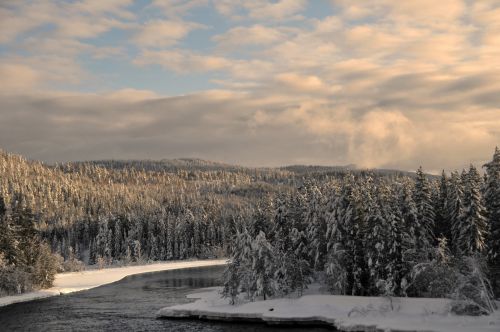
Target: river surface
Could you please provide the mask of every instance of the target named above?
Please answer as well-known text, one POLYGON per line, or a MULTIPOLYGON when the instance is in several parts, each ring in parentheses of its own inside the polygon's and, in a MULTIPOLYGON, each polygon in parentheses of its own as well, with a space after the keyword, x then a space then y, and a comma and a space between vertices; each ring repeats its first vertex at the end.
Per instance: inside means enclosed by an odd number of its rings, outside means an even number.
POLYGON ((261 332, 274 331, 328 331, 321 328, 308 328, 270 327, 263 324, 248 324, 222 323, 193 320, 178 320, 156 319, 155 315, 158 310, 164 307, 189 302, 185 295, 199 288, 216 286, 220 285, 220 278, 223 270, 221 266, 194 268, 149 273, 130 276, 114 283, 81 292, 0 307, 0 332, 15 331, 139 331, 240 331, 244 332, 257 331, 261 332))

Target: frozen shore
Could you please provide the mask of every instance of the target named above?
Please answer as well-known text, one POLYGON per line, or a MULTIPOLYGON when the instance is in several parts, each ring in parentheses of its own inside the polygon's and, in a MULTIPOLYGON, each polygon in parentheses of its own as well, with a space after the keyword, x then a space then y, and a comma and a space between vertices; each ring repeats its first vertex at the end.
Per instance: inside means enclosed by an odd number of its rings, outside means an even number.
POLYGON ((314 294, 303 296, 299 298, 286 298, 243 303, 236 305, 229 305, 227 299, 221 299, 219 287, 205 289, 199 293, 187 295, 189 298, 198 299, 191 303, 170 307, 163 308, 157 314, 157 318, 193 318, 226 321, 247 321, 252 322, 259 321, 271 324, 327 324, 333 326, 342 331, 407 331, 478 332, 500 332, 500 310, 489 316, 474 317, 466 316, 457 316, 449 312, 450 300, 444 299, 412 298, 394 298, 343 296, 314 294))
POLYGON ((219 259, 217 260, 203 260, 185 261, 165 262, 134 266, 130 266, 78 272, 65 273, 57 274, 52 288, 12 296, 0 297, 0 307, 15 303, 29 301, 42 298, 85 290, 115 282, 127 276, 137 274, 195 267, 200 267, 220 265, 226 264, 226 259, 219 259))

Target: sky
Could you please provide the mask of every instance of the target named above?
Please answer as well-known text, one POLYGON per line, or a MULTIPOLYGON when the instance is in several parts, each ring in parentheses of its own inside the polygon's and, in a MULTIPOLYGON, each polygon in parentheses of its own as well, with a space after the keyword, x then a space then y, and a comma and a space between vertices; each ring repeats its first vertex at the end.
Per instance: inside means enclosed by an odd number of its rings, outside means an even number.
POLYGON ((192 157, 250 166, 274 166, 294 164, 338 165, 353 164, 365 168, 390 168, 413 170, 421 165, 429 171, 461 169, 472 163, 480 166, 492 156, 495 146, 500 144, 500 0, 382 0, 364 1, 332 0, 139 0, 24 1, 0 0, 0 149, 48 162, 101 159, 154 159, 192 157))

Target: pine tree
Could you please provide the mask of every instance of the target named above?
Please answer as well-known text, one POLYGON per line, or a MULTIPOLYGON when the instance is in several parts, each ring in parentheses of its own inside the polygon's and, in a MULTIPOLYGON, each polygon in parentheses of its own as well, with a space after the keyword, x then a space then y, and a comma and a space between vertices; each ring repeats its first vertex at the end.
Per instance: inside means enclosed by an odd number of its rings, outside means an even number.
POLYGON ((288 277, 290 280, 290 289, 293 291, 297 291, 299 296, 301 296, 304 290, 310 282, 310 278, 312 271, 309 261, 308 244, 308 240, 304 232, 300 231, 295 228, 293 228, 290 235, 292 243, 292 252, 287 255, 291 264, 289 265, 287 273, 288 277))
POLYGON ((486 182, 484 195, 489 227, 488 246, 488 264, 491 276, 492 286, 496 296, 500 296, 500 151, 497 146, 492 161, 484 165, 486 169, 486 182))
POLYGON ((482 197, 480 192, 481 178, 476 168, 471 165, 468 173, 466 179, 464 194, 464 207, 463 212, 460 218, 460 234, 458 240, 458 247, 461 253, 466 256, 470 256, 476 253, 482 252, 485 248, 485 240, 487 229, 485 214, 485 209, 483 205, 482 197))
POLYGON ((452 172, 448 186, 447 191, 447 207, 446 205, 447 218, 450 223, 450 232, 451 236, 450 245, 451 248, 454 253, 459 253, 459 248, 458 246, 461 229, 461 216, 463 212, 463 188, 460 177, 458 172, 452 172))
MULTIPOLYGON (((403 240, 406 244, 406 250, 414 252, 416 251, 417 244, 416 229, 418 226, 418 214, 417 207, 413 199, 412 190, 413 190, 411 182, 407 180, 403 181, 399 187, 398 194, 399 201, 398 206, 401 214, 404 239, 403 240)), ((415 255, 412 253, 413 257, 415 255)), ((409 252, 406 254, 410 254, 409 252)))
POLYGON ((18 250, 18 241, 15 235, 15 229, 10 219, 7 215, 7 209, 4 200, 2 196, 0 196, 0 253, 5 261, 10 264, 17 262, 18 250))
POLYGON ((343 180, 343 185, 339 196, 335 199, 334 208, 328 220, 327 242, 328 256, 327 260, 332 272, 339 268, 331 266, 332 262, 339 262, 338 254, 342 252, 342 262, 344 266, 346 277, 345 284, 346 288, 340 292, 343 294, 358 295, 363 291, 362 272, 363 271, 362 260, 358 258, 362 251, 363 243, 361 221, 362 219, 359 201, 359 194, 356 189, 353 175, 347 175, 343 180))
POLYGON ((252 299, 258 296, 262 296, 264 300, 272 296, 276 293, 276 286, 274 281, 275 263, 273 255, 274 251, 272 247, 266 238, 264 233, 260 232, 252 243, 253 259, 252 267, 253 273, 252 284, 251 288, 252 292, 252 299))
POLYGON ((406 295, 406 288, 408 284, 406 277, 408 270, 404 257, 405 244, 403 232, 404 230, 404 222, 401 211, 398 205, 397 197, 392 197, 392 204, 391 215, 389 218, 389 228, 387 244, 388 244, 388 254, 386 270, 387 274, 385 285, 388 292, 386 292, 387 295, 404 296, 406 295))
POLYGON ((434 233, 433 235, 435 213, 432 205, 431 196, 431 189, 428 180, 421 167, 416 171, 416 176, 414 194, 414 199, 417 209, 418 222, 415 226, 415 232, 417 249, 426 252, 430 250, 434 241, 434 233))
POLYGON ((122 244, 123 240, 122 233, 121 222, 120 218, 116 218, 115 220, 114 235, 114 240, 113 257, 117 260, 121 258, 122 254, 122 244))
POLYGON ((326 254, 326 233, 327 229, 326 216, 326 212, 324 209, 324 197, 320 190, 315 185, 311 189, 310 198, 305 218, 305 222, 307 226, 307 231, 306 229, 307 237, 310 239, 309 244, 308 252, 310 259, 310 265, 317 271, 324 269, 326 254))
POLYGON ((388 189, 385 185, 381 184, 375 190, 375 197, 371 202, 371 206, 368 210, 367 216, 365 217, 367 230, 366 241, 366 250, 367 262, 370 279, 370 293, 375 294, 379 284, 385 280, 387 276, 388 255, 390 235, 390 226, 393 217, 389 207, 389 194, 388 189))
POLYGON ((262 230, 265 234, 269 234, 272 227, 272 214, 271 210, 272 206, 272 202, 267 195, 258 202, 254 212, 252 216, 252 231, 251 233, 252 237, 256 237, 262 230))
POLYGON ((232 305, 236 304, 237 298, 240 292, 240 285, 241 281, 240 276, 240 261, 233 258, 231 261, 229 261, 223 274, 223 288, 221 293, 222 297, 230 299, 230 304, 232 305))
POLYGON ((451 238, 451 230, 450 228, 451 224, 448 218, 447 208, 448 204, 448 186, 449 180, 446 174, 443 169, 440 179, 438 190, 435 190, 436 196, 434 200, 435 204, 434 209, 436 213, 434 235, 438 238, 446 237, 450 242, 451 238))

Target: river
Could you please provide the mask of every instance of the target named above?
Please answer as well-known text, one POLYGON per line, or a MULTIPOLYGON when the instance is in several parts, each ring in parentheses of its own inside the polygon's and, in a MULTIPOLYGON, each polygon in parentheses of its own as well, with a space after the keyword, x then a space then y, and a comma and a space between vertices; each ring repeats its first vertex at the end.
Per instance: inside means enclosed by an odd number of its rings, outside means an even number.
POLYGON ((261 324, 243 324, 210 322, 194 320, 172 320, 156 319, 155 314, 160 308, 190 301, 186 295, 198 288, 216 286, 220 285, 220 278, 223 270, 222 266, 193 268, 150 273, 130 276, 114 283, 81 292, 0 307, 0 332, 15 331, 126 331, 240 331, 244 332, 257 331, 261 332, 274 331, 328 331, 321 328, 304 328, 274 327, 261 324))

